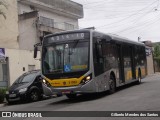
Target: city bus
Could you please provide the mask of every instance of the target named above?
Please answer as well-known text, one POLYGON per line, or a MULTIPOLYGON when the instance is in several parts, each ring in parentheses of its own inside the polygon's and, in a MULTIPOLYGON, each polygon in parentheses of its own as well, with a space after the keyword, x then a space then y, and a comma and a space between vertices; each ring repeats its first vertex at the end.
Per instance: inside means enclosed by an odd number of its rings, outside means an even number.
MULTIPOLYGON (((41 60, 42 74, 44 78, 43 82, 45 83, 45 87, 53 94, 57 94, 57 95, 61 94, 66 95, 69 99, 77 97, 77 95, 82 94, 95 93, 99 92, 108 91, 112 94, 116 91, 116 88, 133 82, 140 83, 142 78, 146 76, 147 72, 146 71, 146 58, 145 45, 142 43, 128 40, 128 39, 121 37, 117 35, 106 34, 93 30, 89 30, 86 29, 82 30, 78 30, 62 32, 49 35, 45 36, 42 42, 41 60)), ((35 58, 36 56, 37 46, 35 46, 35 58)), ((50 93, 46 90, 44 90, 46 94, 50 93)))

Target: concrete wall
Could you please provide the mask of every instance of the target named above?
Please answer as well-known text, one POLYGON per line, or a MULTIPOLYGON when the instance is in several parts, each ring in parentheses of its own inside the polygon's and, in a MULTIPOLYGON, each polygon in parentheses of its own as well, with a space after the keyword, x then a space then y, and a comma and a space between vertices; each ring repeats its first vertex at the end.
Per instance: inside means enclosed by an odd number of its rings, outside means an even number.
POLYGON ((19 1, 18 4, 18 13, 19 15, 25 13, 25 12, 29 12, 33 11, 30 7, 29 5, 21 4, 19 1))
POLYGON ((17 0, 3 0, 4 2, 7 6, 7 8, 6 8, 2 6, 0 6, 0 10, 4 12, 6 16, 6 20, 1 14, 0 17, 0 47, 3 48, 16 48, 20 47, 18 45, 17 39, 18 35, 18 21, 17 6, 17 0))
MULTIPOLYGON (((153 59, 153 55, 151 51, 151 55, 150 53, 147 57, 147 71, 148 75, 151 74, 155 73, 154 72, 154 68, 153 59)), ((152 47, 149 47, 147 46, 145 47, 151 49, 152 52, 152 47)))
MULTIPOLYGON (((57 14, 57 13, 52 12, 44 10, 45 9, 37 9, 39 12, 39 16, 43 16, 49 18, 54 19, 55 23, 56 24, 60 24, 56 26, 60 26, 60 28, 62 28, 61 25, 64 25, 62 23, 66 22, 67 23, 73 24, 77 30, 78 28, 78 19, 77 18, 69 17, 68 15, 68 18, 66 14, 66 16, 57 14)), ((30 12, 34 10, 30 8, 29 5, 24 4, 20 3, 18 3, 18 14, 22 14, 26 12, 30 12)))
POLYGON ((48 11, 55 12, 53 13, 58 13, 60 15, 68 17, 68 16, 73 17, 79 19, 79 18, 83 18, 83 7, 82 5, 77 3, 70 0, 18 0, 20 3, 24 3, 30 5, 31 5, 31 7, 32 9, 37 8, 44 9, 48 11))
MULTIPOLYGON (((6 57, 8 57, 9 61, 9 70, 10 82, 10 86, 17 78, 18 77, 25 72, 28 72, 28 65, 35 65, 35 69, 40 69, 40 61, 38 60, 33 59, 33 51, 22 50, 10 49, 6 49, 6 57), (25 69, 25 71, 23 71, 23 66, 25 69)), ((40 58, 40 53, 39 53, 37 58, 40 58)))
POLYGON ((33 17, 35 18, 33 18, 22 20, 19 21, 19 48, 23 50, 33 50, 34 48, 34 44, 38 43, 39 41, 37 33, 36 24, 35 22, 37 18, 33 17))

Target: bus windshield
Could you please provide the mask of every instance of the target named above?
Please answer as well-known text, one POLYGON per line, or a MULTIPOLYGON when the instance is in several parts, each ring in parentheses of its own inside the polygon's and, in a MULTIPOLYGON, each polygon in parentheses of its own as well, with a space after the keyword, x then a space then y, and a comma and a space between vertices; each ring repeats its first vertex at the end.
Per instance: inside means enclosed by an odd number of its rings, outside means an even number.
POLYGON ((89 58, 89 43, 88 41, 76 40, 75 41, 68 43, 62 43, 56 44, 58 43, 53 43, 52 45, 43 47, 43 56, 44 56, 42 65, 43 67, 43 73, 46 74, 50 74, 65 73, 69 73, 73 72, 84 71, 88 70, 89 58))

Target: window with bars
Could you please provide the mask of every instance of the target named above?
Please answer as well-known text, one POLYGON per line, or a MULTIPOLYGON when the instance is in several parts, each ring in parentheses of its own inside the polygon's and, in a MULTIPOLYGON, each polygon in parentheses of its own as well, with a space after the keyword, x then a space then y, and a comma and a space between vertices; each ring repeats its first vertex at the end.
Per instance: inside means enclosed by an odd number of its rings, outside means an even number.
POLYGON ((39 24, 41 24, 48 27, 54 27, 54 19, 48 18, 41 16, 40 16, 39 20, 39 24))
POLYGON ((64 23, 65 27, 65 30, 73 30, 74 29, 74 25, 69 23, 64 23))

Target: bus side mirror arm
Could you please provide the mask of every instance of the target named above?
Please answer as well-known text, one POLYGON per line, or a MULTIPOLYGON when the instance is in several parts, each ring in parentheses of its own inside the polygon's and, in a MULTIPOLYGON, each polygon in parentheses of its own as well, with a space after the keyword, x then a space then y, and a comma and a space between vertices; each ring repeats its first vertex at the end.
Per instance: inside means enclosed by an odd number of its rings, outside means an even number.
POLYGON ((38 43, 34 45, 34 56, 33 56, 35 60, 37 58, 38 46, 41 46, 41 43, 38 43))

